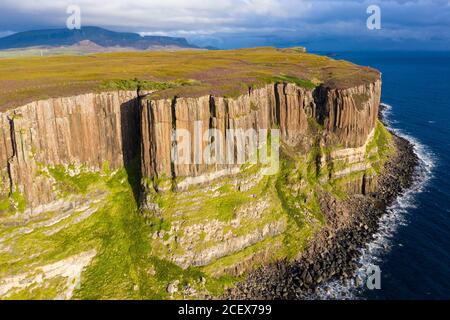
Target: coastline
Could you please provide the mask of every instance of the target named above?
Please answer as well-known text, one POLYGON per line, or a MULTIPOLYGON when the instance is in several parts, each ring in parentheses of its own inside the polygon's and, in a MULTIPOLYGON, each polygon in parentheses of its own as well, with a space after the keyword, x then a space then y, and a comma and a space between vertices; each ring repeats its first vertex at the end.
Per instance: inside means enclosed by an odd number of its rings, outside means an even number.
MULTIPOLYGON (((396 152, 386 163, 384 169, 377 182, 377 191, 370 194, 353 196, 346 200, 338 201, 326 194, 321 197, 320 204, 327 218, 327 225, 318 233, 298 259, 294 261, 280 261, 251 272, 244 281, 226 292, 222 298, 234 300, 239 299, 315 299, 332 298, 331 289, 327 284, 336 281, 344 282, 347 287, 360 288, 365 284, 365 280, 358 271, 362 248, 370 243, 380 226, 380 219, 388 214, 388 208, 398 197, 412 186, 414 182, 414 173, 419 163, 419 159, 411 142, 401 137, 390 128, 389 129, 394 138, 396 152)), ((381 104, 379 119, 386 124, 383 113, 385 107, 381 104)))

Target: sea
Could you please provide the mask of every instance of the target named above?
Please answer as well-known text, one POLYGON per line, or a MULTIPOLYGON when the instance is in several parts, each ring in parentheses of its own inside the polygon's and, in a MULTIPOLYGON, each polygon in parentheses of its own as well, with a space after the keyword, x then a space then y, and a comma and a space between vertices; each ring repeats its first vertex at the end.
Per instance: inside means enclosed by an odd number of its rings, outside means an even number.
POLYGON ((391 130, 410 141, 421 162, 415 172, 413 186, 398 197, 388 209, 388 213, 381 219, 379 231, 368 245, 362 249, 359 261, 360 268, 357 272, 362 275, 366 273, 373 276, 367 279, 372 285, 355 286, 354 283, 337 281, 325 285, 326 289, 321 290, 320 298, 327 299, 450 299, 450 52, 430 52, 385 51, 381 52, 338 52, 331 55, 334 59, 344 59, 358 64, 375 68, 382 72, 382 103, 384 107, 384 121, 391 130), (369 272, 367 266, 372 266, 369 272))

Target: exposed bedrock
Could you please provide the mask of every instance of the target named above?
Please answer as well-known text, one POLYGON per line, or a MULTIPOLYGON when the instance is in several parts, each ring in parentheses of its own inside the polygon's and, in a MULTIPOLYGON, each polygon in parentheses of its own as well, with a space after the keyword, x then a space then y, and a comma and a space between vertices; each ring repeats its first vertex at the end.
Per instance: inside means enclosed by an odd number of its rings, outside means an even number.
POLYGON ((40 171, 49 166, 63 165, 84 166, 90 170, 99 170, 107 164, 112 170, 122 167, 138 154, 139 142, 139 120, 137 92, 106 92, 80 95, 71 97, 51 99, 34 102, 5 113, 0 113, 0 163, 1 185, 0 194, 19 192, 23 194, 27 202, 28 206, 32 207, 52 201, 56 198, 51 179, 40 171))
MULTIPOLYGON (((236 164, 207 164, 203 161, 195 161, 194 155, 196 139, 201 139, 200 149, 204 150, 213 140, 198 138, 198 127, 202 128, 201 135, 205 129, 214 129, 220 132, 223 139, 227 139, 227 129, 241 129, 245 131, 251 129, 279 129, 282 143, 306 154, 314 147, 330 147, 346 150, 351 161, 356 157, 364 158, 365 150, 364 146, 373 132, 376 124, 381 90, 381 81, 378 81, 346 89, 337 89, 320 86, 314 89, 307 89, 291 84, 272 84, 259 89, 249 90, 248 94, 233 98, 206 96, 195 98, 152 99, 151 95, 142 101, 142 134, 142 173, 145 189, 149 193, 175 187, 184 187, 190 184, 207 182, 219 175, 231 174, 240 166, 236 164), (177 136, 173 144, 171 140, 175 129, 185 129, 190 133, 191 141, 189 160, 191 164, 174 164, 172 150, 176 150, 178 144, 183 144, 184 137, 177 136), (322 132, 317 136, 316 131, 322 132)), ((237 164, 237 148, 228 150, 224 141, 224 159, 234 159, 237 164)), ((321 160, 332 161, 333 155, 321 160)), ((355 170, 364 170, 364 168, 355 168, 355 170)))
MULTIPOLYGON (((185 129, 194 137, 197 123, 201 123, 201 130, 216 129, 226 138, 227 129, 263 129, 280 128, 281 142, 306 153, 319 142, 313 133, 318 125, 321 129, 320 144, 349 150, 363 146, 376 125, 381 88, 381 80, 345 89, 337 89, 320 86, 314 89, 308 89, 285 83, 272 84, 249 92, 236 98, 206 96, 195 98, 152 99, 150 95, 141 100, 135 92, 114 92, 94 93, 37 101, 0 114, 0 195, 4 196, 16 192, 23 194, 30 208, 56 200, 52 179, 41 172, 46 167, 59 165, 81 167, 91 170, 99 170, 106 165, 111 169, 121 168, 140 153, 144 192, 176 187, 182 189, 188 185, 202 183, 221 176, 236 173, 239 165, 211 164, 173 164, 171 150, 175 148, 180 138, 173 145, 171 139, 174 129, 185 129)), ((236 158, 236 150, 231 150, 227 157, 236 158)), ((209 144, 208 140, 203 140, 202 149, 209 144)), ((193 158, 194 144, 190 154, 185 156, 193 158)))

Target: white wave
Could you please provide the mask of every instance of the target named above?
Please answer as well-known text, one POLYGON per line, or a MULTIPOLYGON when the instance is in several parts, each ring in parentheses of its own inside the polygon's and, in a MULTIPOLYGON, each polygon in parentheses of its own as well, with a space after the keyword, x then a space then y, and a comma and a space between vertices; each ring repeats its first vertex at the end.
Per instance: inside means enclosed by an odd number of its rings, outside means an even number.
MULTIPOLYGON (((361 249, 361 255, 358 262, 360 267, 356 272, 356 276, 360 281, 364 282, 366 278, 366 271, 369 266, 379 264, 382 258, 391 248, 394 236, 399 227, 407 224, 407 215, 408 211, 416 207, 415 195, 423 191, 432 177, 434 167, 436 163, 434 154, 428 148, 415 138, 392 125, 396 122, 391 119, 392 110, 392 106, 385 104, 381 104, 384 108, 383 113, 383 120, 389 129, 399 136, 407 140, 413 145, 414 151, 419 159, 419 163, 415 171, 413 179, 413 185, 396 199, 391 206, 387 208, 387 213, 381 217, 379 224, 379 229, 377 233, 373 235, 373 240, 361 249)), ((354 280, 337 280, 325 284, 318 289, 317 299, 359 299, 358 295, 364 290, 365 286, 357 285, 354 280)))

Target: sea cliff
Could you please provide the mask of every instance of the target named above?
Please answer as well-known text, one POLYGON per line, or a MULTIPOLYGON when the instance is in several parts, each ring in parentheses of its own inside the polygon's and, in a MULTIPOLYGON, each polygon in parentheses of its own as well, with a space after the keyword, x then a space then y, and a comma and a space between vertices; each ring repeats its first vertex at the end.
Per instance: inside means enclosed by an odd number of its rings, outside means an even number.
MULTIPOLYGON (((350 224, 356 211, 345 205, 356 197, 369 198, 379 195, 389 163, 398 158, 399 143, 378 119, 381 91, 380 74, 371 70, 349 66, 357 71, 344 76, 347 67, 339 65, 340 79, 333 76, 308 82, 297 77, 272 76, 257 84, 251 84, 227 94, 196 82, 150 82, 131 81, 134 90, 111 90, 38 100, 0 112, 0 252, 3 262, 0 277, 0 294, 4 296, 53 295, 40 285, 36 273, 43 273, 44 283, 54 282, 64 289, 55 297, 72 298, 168 298, 221 296, 227 287, 234 287, 237 281, 263 264, 269 266, 281 260, 297 262, 307 255, 311 247, 318 253, 323 234, 350 224), (251 162, 247 157, 241 161, 238 148, 224 149, 227 163, 198 161, 195 151, 206 149, 217 140, 203 131, 198 145, 191 141, 183 156, 186 161, 176 162, 185 138, 176 134, 181 131, 192 137, 198 136, 198 128, 215 132, 226 140, 230 130, 263 132, 269 142, 276 139, 272 131, 278 132, 279 148, 266 152, 277 155, 277 170, 269 174, 265 171, 272 163, 251 162), (62 282, 85 276, 77 288, 62 282), (68 265, 77 258, 80 262, 76 272, 68 265), (109 283, 121 288, 119 296, 109 283)), ((253 297, 261 294, 245 295, 233 290, 229 296, 253 297)), ((267 147, 257 140, 258 155, 267 147)), ((277 54, 297 57, 297 52, 277 52, 277 54)), ((315 74, 328 74, 325 66, 315 74)), ((277 297, 268 293, 264 298, 277 297)))

